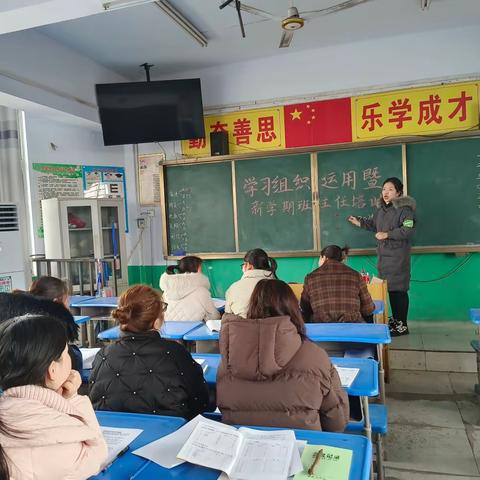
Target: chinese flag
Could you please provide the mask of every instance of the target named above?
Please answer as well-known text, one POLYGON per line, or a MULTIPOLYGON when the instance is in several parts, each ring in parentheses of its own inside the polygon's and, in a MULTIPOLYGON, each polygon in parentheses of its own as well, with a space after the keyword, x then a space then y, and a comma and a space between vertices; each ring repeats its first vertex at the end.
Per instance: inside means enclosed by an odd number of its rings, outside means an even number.
POLYGON ((351 116, 351 103, 350 98, 337 99, 288 105, 284 107, 284 118, 286 147, 298 147, 340 143, 352 141, 351 116))

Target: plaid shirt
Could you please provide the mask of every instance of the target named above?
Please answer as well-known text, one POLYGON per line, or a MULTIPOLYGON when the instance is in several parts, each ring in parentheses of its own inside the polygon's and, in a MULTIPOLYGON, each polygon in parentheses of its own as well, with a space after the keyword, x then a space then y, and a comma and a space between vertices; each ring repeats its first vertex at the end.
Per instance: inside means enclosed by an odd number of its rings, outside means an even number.
POLYGON ((330 323, 334 322, 347 323, 355 323, 364 322, 364 317, 372 314, 375 307, 366 285, 361 276, 358 272, 340 262, 330 259, 310 274, 306 276, 300 304, 306 322, 319 323, 330 323))

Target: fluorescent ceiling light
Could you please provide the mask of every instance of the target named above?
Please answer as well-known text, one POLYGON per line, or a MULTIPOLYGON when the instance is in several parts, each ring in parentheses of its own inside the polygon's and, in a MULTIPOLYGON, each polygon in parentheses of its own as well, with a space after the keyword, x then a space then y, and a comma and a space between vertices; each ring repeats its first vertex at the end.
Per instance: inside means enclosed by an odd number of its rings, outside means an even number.
POLYGON ((178 25, 188 34, 199 43, 202 47, 206 47, 208 44, 208 40, 202 32, 194 25, 180 12, 171 4, 166 0, 159 0, 154 3, 178 25))
POLYGON ((114 10, 124 8, 141 5, 144 4, 149 3, 153 3, 154 0, 111 0, 113 1, 104 2, 102 7, 106 10, 114 10))
POLYGON ((166 0, 110 0, 112 1, 102 3, 105 10, 113 10, 136 6, 149 3, 153 3, 156 5, 178 25, 204 48, 208 45, 208 40, 202 32, 171 4, 166 0))

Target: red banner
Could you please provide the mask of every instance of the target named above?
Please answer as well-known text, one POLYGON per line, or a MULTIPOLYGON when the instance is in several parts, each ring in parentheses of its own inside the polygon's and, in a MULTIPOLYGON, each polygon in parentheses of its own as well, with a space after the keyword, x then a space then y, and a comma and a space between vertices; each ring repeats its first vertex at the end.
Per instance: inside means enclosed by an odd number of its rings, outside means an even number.
POLYGON ((285 142, 287 148, 308 146, 352 142, 351 117, 351 98, 336 99, 288 105, 284 107, 285 142))

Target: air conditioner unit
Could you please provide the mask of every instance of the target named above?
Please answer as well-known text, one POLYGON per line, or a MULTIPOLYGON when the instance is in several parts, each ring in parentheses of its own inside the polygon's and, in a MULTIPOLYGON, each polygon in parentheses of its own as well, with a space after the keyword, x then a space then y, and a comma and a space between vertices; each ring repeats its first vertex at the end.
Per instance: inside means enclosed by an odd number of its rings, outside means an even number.
POLYGON ((16 205, 12 203, 0 203, 0 292, 9 292, 15 289, 25 289, 25 267, 22 241, 19 222, 18 210, 16 205))

